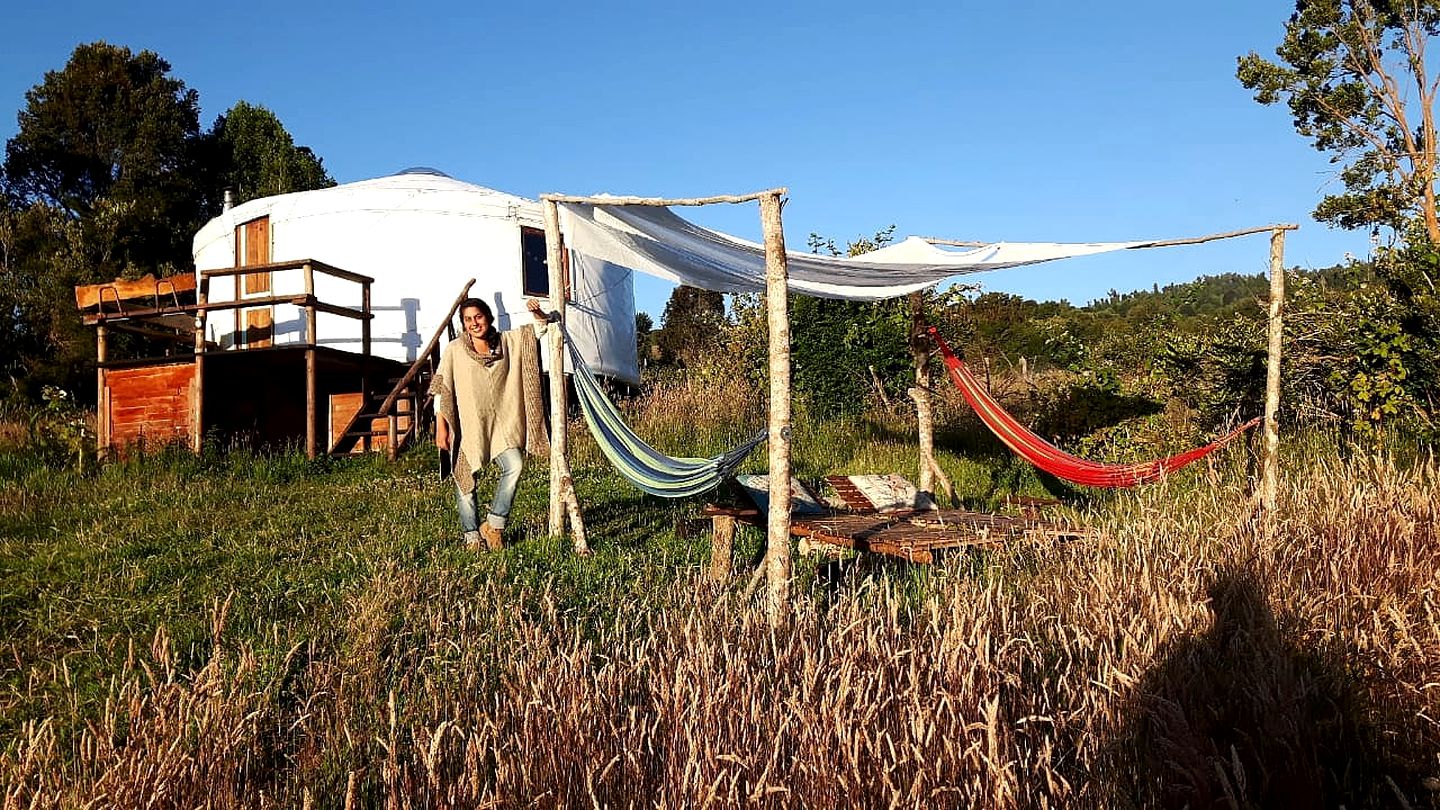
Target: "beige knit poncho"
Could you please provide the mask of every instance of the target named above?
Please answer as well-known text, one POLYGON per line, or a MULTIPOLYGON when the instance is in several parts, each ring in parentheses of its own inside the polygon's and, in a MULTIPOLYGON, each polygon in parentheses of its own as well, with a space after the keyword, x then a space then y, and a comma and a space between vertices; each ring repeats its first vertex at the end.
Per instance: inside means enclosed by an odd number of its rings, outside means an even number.
POLYGON ((485 356, 475 350, 466 334, 447 345, 429 392, 435 397, 437 412, 451 428, 452 475, 461 493, 473 492, 476 470, 507 450, 520 447, 533 456, 549 456, 549 443, 545 428, 536 337, 549 331, 544 327, 527 326, 501 333, 497 351, 485 356))

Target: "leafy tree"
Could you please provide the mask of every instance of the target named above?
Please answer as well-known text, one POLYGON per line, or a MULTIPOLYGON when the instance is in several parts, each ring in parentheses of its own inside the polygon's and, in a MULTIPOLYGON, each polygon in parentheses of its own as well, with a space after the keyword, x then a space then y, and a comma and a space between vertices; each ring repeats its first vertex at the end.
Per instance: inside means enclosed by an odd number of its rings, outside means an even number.
POLYGON ((1270 61, 1253 52, 1238 59, 1237 77, 1261 104, 1288 103, 1296 130, 1343 167, 1340 174, 1345 192, 1323 198, 1314 213, 1317 220, 1348 228, 1385 226, 1402 232, 1409 221, 1419 221, 1429 242, 1440 244, 1440 224, 1436 210, 1436 131, 1434 113, 1436 85, 1424 59, 1427 42, 1440 31, 1440 3, 1435 0, 1298 0, 1276 53, 1280 61, 1270 61))
POLYGON ((671 294, 662 316, 662 328, 654 336, 654 344, 662 362, 692 365, 703 353, 713 350, 726 323, 724 294, 680 284, 671 294))
POLYGON ((651 316, 647 313, 642 311, 636 313, 635 320, 636 325, 637 355, 643 365, 647 360, 651 359, 651 349, 653 342, 654 325, 651 316))
POLYGON ((208 137, 209 161, 217 177, 217 187, 233 189, 239 202, 266 196, 335 186, 335 182, 325 171, 322 160, 310 148, 295 145, 292 137, 274 113, 264 107, 240 101, 216 120, 208 137))
POLYGON ((94 387, 86 384, 93 355, 93 337, 82 327, 74 310, 73 287, 119 276, 176 273, 190 265, 190 240, 203 214, 204 173, 198 162, 198 96, 170 73, 170 65, 156 54, 98 42, 77 46, 63 69, 49 72, 27 94, 16 135, 7 142, 1 178, 6 203, 0 221, 0 364, 11 389, 36 397, 44 385, 55 385, 87 397, 94 387))
MULTIPOLYGON (((904 298, 873 302, 861 302, 794 296, 790 304, 792 372, 795 391, 806 396, 811 408, 818 413, 847 413, 861 410, 878 377, 888 396, 899 397, 914 380, 909 352, 910 322, 909 304, 904 298)), ((811 233, 808 244, 812 251, 838 255, 858 256, 893 242, 894 225, 855 240, 840 249, 833 240, 811 233)))
POLYGON ((6 145, 4 172, 11 201, 21 206, 46 206, 73 220, 88 218, 107 205, 114 225, 107 244, 82 246, 87 258, 96 262, 93 275, 113 277, 126 268, 184 267, 189 261, 189 241, 202 213, 201 173, 197 171, 198 94, 170 75, 170 64, 151 51, 132 52, 127 48, 99 42, 77 46, 63 70, 47 72, 43 81, 26 94, 27 105, 18 114, 19 131, 6 145))

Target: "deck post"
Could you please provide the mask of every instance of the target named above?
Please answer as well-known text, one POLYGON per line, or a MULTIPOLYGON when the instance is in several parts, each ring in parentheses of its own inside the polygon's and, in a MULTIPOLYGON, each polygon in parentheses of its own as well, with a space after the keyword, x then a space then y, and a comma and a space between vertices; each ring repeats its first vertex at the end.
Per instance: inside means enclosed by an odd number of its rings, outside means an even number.
POLYGON ((1280 394, 1285 284, 1283 262, 1285 229, 1277 228, 1272 231, 1270 247, 1270 296, 1268 306, 1268 336, 1266 394, 1264 417, 1264 445, 1260 492, 1260 504, 1265 513, 1267 522, 1273 521, 1278 499, 1278 449, 1279 445, 1278 416, 1280 394))
POLYGON ((792 560, 790 540, 791 516, 791 460, 790 455, 791 389, 790 330, 788 316, 788 266, 783 233, 781 192, 774 191, 759 197, 766 265, 766 297, 768 314, 770 395, 768 432, 769 474, 769 502, 766 547, 764 562, 767 584, 767 613, 772 626, 783 623, 788 614, 792 560))
POLYGON ((370 394, 369 387, 369 374, 371 365, 372 345, 372 299, 370 282, 362 282, 362 349, 363 358, 361 386, 362 402, 367 402, 370 394))
POLYGON ((305 353, 306 371, 306 458, 313 459, 317 457, 317 421, 316 316, 313 266, 308 262, 303 265, 304 291, 306 298, 305 315, 307 348, 305 353))
POLYGON ((103 459, 105 451, 109 441, 109 409, 105 407, 106 381, 106 371, 104 367, 107 357, 107 328, 102 322, 97 328, 97 365, 96 372, 97 394, 96 443, 97 459, 103 459))
POLYGON ((201 280, 197 287, 197 303, 200 307, 195 311, 194 326, 194 377, 192 385, 192 427, 190 440, 192 452, 198 453, 202 450, 204 423, 203 419, 204 373, 206 344, 205 333, 207 322, 207 313, 204 307, 208 301, 209 278, 201 280))

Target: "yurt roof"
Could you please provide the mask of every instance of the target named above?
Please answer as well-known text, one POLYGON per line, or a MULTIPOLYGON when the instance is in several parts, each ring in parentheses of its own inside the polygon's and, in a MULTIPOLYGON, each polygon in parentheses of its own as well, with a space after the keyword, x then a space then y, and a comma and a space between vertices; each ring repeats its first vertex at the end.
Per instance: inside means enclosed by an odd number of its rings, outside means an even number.
POLYGON ((229 239, 235 225, 268 215, 276 223, 311 217, 357 212, 428 211, 443 215, 489 217, 515 217, 529 224, 539 224, 538 204, 531 200, 453 178, 438 170, 426 167, 413 167, 391 175, 338 185, 333 187, 254 199, 241 204, 211 220, 195 235, 195 250, 217 239, 229 239))

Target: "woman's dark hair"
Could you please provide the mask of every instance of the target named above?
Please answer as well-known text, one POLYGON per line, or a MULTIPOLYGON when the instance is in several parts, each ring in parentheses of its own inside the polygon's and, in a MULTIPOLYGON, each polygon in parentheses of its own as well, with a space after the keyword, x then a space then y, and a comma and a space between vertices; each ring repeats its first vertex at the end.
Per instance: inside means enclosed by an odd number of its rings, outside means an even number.
POLYGON ((479 309, 493 325, 495 319, 491 308, 486 302, 478 298, 470 297, 462 300, 456 311, 463 317, 463 313, 466 309, 473 308, 479 309))

